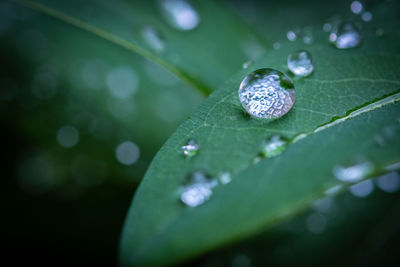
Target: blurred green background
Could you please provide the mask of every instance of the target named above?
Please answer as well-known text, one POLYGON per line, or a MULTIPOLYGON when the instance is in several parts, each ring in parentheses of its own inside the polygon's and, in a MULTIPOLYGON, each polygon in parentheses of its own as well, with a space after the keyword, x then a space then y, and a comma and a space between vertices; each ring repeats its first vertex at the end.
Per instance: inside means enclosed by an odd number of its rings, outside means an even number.
MULTIPOLYGON (((0 1, 0 56, 1 60, 0 83, 0 104, 2 152, 1 207, 2 212, 0 234, 4 261, 48 265, 116 265, 121 227, 134 192, 156 152, 170 135, 204 99, 203 93, 193 90, 189 84, 148 59, 81 29, 10 1, 0 1)), ((284 41, 288 30, 311 25, 321 25, 334 15, 350 12, 351 1, 226 1, 190 1, 199 15, 200 22, 196 29, 185 31, 175 29, 169 25, 159 6, 161 1, 125 1, 137 13, 129 14, 129 9, 121 8, 102 14, 108 5, 115 7, 121 4, 111 1, 53 1, 54 6, 66 6, 65 12, 95 21, 99 27, 106 26, 139 44, 155 54, 164 49, 162 58, 190 77, 194 77, 211 92, 241 69, 244 62, 257 59, 266 51, 273 49, 274 43, 284 41), (153 26, 162 30, 155 36, 162 42, 152 46, 146 34, 153 26), (131 24, 119 27, 113 16, 122 10, 131 24)), ((306 264, 315 265, 361 265, 368 264, 395 265, 400 235, 400 205, 398 192, 387 193, 378 188, 375 180, 370 193, 361 197, 357 193, 347 192, 335 198, 330 198, 320 205, 273 230, 239 244, 225 247, 188 264, 203 266, 253 266, 306 264)), ((399 182, 398 174, 392 174, 391 183, 399 182)), ((365 6, 373 7, 377 1, 369 1, 365 6)))

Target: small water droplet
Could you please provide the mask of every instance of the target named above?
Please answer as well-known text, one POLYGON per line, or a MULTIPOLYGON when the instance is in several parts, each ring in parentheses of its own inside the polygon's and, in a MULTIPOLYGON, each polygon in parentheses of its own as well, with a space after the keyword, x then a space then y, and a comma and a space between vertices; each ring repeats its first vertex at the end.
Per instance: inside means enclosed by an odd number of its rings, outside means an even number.
POLYGON ((340 49, 344 49, 356 47, 360 45, 361 41, 361 35, 358 29, 354 24, 350 22, 345 22, 347 23, 342 23, 337 27, 334 28, 331 33, 329 37, 329 39, 336 47, 340 49))
POLYGON ((155 51, 160 52, 164 51, 165 47, 164 45, 164 41, 159 32, 154 28, 150 26, 145 26, 142 30, 142 35, 143 37, 150 47, 154 49, 155 51))
POLYGON ((312 28, 308 26, 303 29, 303 39, 302 37, 303 43, 308 44, 312 44, 314 37, 313 39, 313 35, 312 28))
POLYGON ((252 60, 247 60, 249 61, 244 62, 242 66, 244 68, 242 69, 246 69, 254 62, 252 60))
POLYGON ((171 26, 179 30, 185 31, 192 30, 197 27, 200 21, 200 17, 197 12, 191 4, 184 0, 161 0, 160 3, 161 9, 163 14, 171 26))
POLYGON ((288 56, 287 62, 289 70, 294 74, 298 76, 306 76, 310 75, 313 71, 314 70, 314 66, 312 57, 310 53, 304 50, 300 50, 295 52, 294 52, 288 56))
POLYGON ((357 182, 365 178, 371 174, 373 173, 374 167, 372 163, 370 162, 364 162, 357 164, 347 167, 339 166, 335 166, 333 170, 335 177, 339 180, 343 182, 348 182, 352 183, 357 182))
POLYGON ((218 180, 220 184, 227 184, 231 182, 232 180, 231 173, 228 171, 223 171, 225 172, 221 172, 218 176, 218 180))
POLYGON ((361 2, 359 1, 354 1, 351 3, 350 10, 355 14, 360 14, 362 12, 363 8, 363 6, 361 2))
POLYGON ((384 29, 380 28, 376 29, 376 36, 381 37, 385 34, 385 33, 384 29))
POLYGON ((377 178, 376 182, 378 187, 383 191, 388 193, 392 193, 397 192, 400 188, 400 178, 399 173, 395 172, 391 172, 377 178))
POLYGON ((295 99, 295 95, 294 86, 290 78, 281 72, 268 68, 263 68, 255 71, 246 76, 241 83, 238 92, 240 102, 243 107, 250 115, 258 118, 273 119, 279 118, 286 114, 293 106, 295 99))
POLYGON ((196 171, 188 176, 188 178, 185 184, 181 189, 180 200, 186 205, 191 207, 195 207, 200 205, 209 200, 212 195, 212 189, 218 184, 216 180, 211 178, 209 175, 202 171, 196 171))
POLYGON ((295 32, 291 30, 289 31, 288 31, 286 35, 288 40, 291 41, 295 41, 297 38, 297 36, 295 32))
POLYGON ((362 13, 361 18, 364 22, 370 22, 372 20, 373 16, 371 12, 367 11, 366 11, 362 13))
POLYGON ((277 50, 280 49, 281 45, 279 42, 274 42, 273 45, 273 49, 277 50))
POLYGON ((279 155, 287 148, 288 142, 286 139, 278 135, 274 135, 266 140, 263 146, 263 148, 261 152, 261 155, 267 158, 275 157, 275 156, 279 155))
POLYGON ((349 188, 350 192, 356 197, 362 198, 366 197, 371 194, 374 188, 374 184, 373 184, 372 180, 368 179, 368 180, 363 181, 353 185, 349 188))
POLYGON ((187 157, 191 157, 195 156, 198 152, 199 148, 199 146, 195 140, 189 140, 186 145, 182 146, 181 148, 183 152, 183 154, 187 157))

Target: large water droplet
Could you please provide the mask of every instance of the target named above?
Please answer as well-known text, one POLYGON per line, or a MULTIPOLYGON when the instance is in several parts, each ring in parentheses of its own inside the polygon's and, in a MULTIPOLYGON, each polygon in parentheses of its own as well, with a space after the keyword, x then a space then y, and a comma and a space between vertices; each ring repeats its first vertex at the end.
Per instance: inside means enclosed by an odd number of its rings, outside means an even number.
POLYGON ((295 99, 295 92, 293 82, 284 74, 276 70, 268 68, 262 68, 264 69, 259 69, 251 73, 243 79, 240 85, 238 93, 241 104, 243 107, 250 115, 258 118, 273 119, 279 118, 286 114, 293 106, 295 99))
POLYGON ((198 152, 199 148, 199 146, 195 140, 189 140, 186 145, 182 146, 181 148, 183 152, 183 154, 187 157, 191 157, 195 156, 198 152))
POLYGON ((268 158, 277 156, 278 155, 282 153, 286 148, 288 144, 288 141, 284 138, 278 135, 274 135, 266 140, 262 150, 261 155, 268 158))
POLYGON ((364 162, 357 164, 347 167, 339 166, 335 166, 333 170, 335 177, 339 180, 344 182, 348 182, 352 183, 357 182, 365 178, 371 174, 373 173, 374 167, 372 163, 370 162, 364 162))
POLYGON ((160 52, 164 51, 165 46, 164 45, 164 41, 159 32, 154 28, 150 26, 145 26, 142 30, 142 35, 143 37, 150 47, 152 47, 155 51, 160 52))
POLYGON ((196 28, 200 21, 200 18, 198 14, 191 4, 186 1, 182 0, 161 0, 160 2, 163 13, 170 25, 179 30, 187 31, 196 28))
POLYGON ((217 186, 218 182, 202 171, 197 171, 189 175, 188 180, 182 188, 181 190, 180 199, 184 204, 191 207, 195 207, 200 205, 207 201, 211 197, 212 193, 212 188, 217 186))
POLYGON ((289 70, 294 74, 298 76, 306 76, 310 75, 313 71, 314 70, 314 66, 312 57, 310 53, 304 50, 300 50, 295 52, 294 52, 288 56, 287 62, 289 70))
POLYGON ((330 41, 338 48, 340 49, 344 49, 356 47, 360 45, 361 41, 361 35, 358 29, 353 23, 347 22, 348 23, 343 23, 333 29, 329 37, 330 41))

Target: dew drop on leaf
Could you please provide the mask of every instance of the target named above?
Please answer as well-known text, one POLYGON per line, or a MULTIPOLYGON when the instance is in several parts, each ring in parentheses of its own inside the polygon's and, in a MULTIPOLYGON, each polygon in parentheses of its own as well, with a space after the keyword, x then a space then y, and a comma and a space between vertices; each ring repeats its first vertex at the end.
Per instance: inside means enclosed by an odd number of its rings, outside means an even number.
POLYGON ((288 40, 291 41, 295 41, 297 38, 297 36, 295 32, 291 30, 289 31, 288 31, 286 35, 288 40))
POLYGON ((354 24, 350 22, 345 22, 347 23, 342 23, 337 27, 336 27, 332 30, 330 34, 329 39, 336 47, 340 49, 344 49, 356 47, 360 45, 361 41, 361 35, 358 29, 354 24))
POLYGON ((195 156, 198 152, 199 150, 199 146, 195 140, 189 140, 185 145, 181 147, 183 154, 187 157, 191 157, 195 156))
POLYGON ((371 174, 373 172, 374 168, 373 164, 371 162, 365 161, 367 162, 364 162, 347 167, 341 166, 335 166, 333 170, 335 177, 339 180, 343 182, 348 182, 352 183, 357 182, 365 178, 371 174))
POLYGON ((249 60, 247 61, 242 64, 242 68, 245 69, 246 69, 254 62, 251 60, 249 60))
POLYGON ((262 156, 267 158, 274 157, 280 154, 287 148, 288 142, 286 139, 278 135, 274 135, 266 140, 263 146, 261 153, 262 156))
POLYGON ((182 188, 181 187, 180 199, 184 204, 191 207, 195 207, 200 205, 207 201, 212 195, 212 189, 219 184, 215 179, 211 179, 209 175, 202 171, 196 171, 189 175, 188 179, 182 188))
POLYGON ((294 74, 298 76, 306 76, 310 75, 313 71, 314 69, 314 65, 312 57, 310 53, 304 50, 300 50, 290 54, 288 57, 287 62, 289 70, 294 74))
POLYGON ((227 184, 231 182, 232 180, 231 173, 228 171, 223 171, 225 172, 221 172, 218 176, 218 180, 220 184, 227 184))
POLYGON ((272 119, 280 118, 288 112, 292 107, 295 101, 295 93, 294 86, 290 78, 281 72, 270 68, 263 68, 255 71, 246 76, 241 83, 238 92, 240 102, 243 107, 251 116, 259 118, 272 119))

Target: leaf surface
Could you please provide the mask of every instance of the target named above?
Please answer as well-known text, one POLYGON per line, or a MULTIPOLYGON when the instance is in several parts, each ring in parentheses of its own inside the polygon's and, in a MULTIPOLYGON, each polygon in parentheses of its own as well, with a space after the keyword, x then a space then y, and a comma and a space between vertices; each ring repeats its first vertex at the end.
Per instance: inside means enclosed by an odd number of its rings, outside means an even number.
POLYGON ((400 98, 400 58, 396 48, 399 44, 399 36, 392 31, 394 24, 386 23, 391 34, 382 39, 376 37, 371 26, 363 29, 364 43, 357 49, 337 50, 327 42, 327 34, 317 28, 313 29, 315 36, 315 44, 308 46, 297 43, 283 43, 281 49, 268 53, 248 70, 237 74, 209 97, 187 121, 183 123, 157 154, 134 198, 124 229, 121 246, 121 261, 124 265, 171 264, 194 256, 222 245, 242 239, 269 228, 307 208, 311 202, 322 196, 324 191, 340 183, 334 178, 333 168, 338 165, 349 166, 360 160, 367 160, 373 163, 375 174, 383 173, 385 167, 400 161, 398 138, 392 139, 384 146, 378 146, 374 138, 381 135, 385 128, 399 128, 400 106, 397 102, 400 98), (310 77, 302 79, 295 78, 296 98, 295 106, 286 116, 271 122, 250 118, 244 114, 237 96, 238 85, 250 70, 268 66, 285 72, 287 54, 301 48, 309 50, 315 59, 315 72, 310 77), (186 207, 179 202, 179 189, 188 174, 197 170, 204 170, 214 176, 227 169, 232 172, 233 180, 229 185, 216 187, 210 200, 201 206, 194 208, 186 207), (264 139, 277 134, 290 138, 291 143, 284 153, 274 158, 263 159, 257 164, 250 163, 258 154, 264 139), (187 159, 182 156, 180 148, 187 140, 193 138, 200 144, 200 151, 195 157, 187 159))

